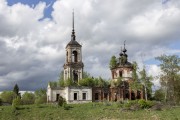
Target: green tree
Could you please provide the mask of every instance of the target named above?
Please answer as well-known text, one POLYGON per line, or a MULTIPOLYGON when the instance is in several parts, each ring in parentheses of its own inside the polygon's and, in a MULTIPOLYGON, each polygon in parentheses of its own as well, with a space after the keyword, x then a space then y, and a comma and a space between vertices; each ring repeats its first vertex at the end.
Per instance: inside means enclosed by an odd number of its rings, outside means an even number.
POLYGON ((152 87, 153 83, 151 82, 152 78, 152 77, 147 75, 145 68, 144 67, 142 71, 140 71, 140 77, 141 75, 140 80, 140 81, 144 87, 145 94, 145 98, 146 102, 148 98, 148 94, 150 98, 152 91, 152 87))
POLYGON ((65 85, 65 84, 64 80, 60 80, 59 83, 60 87, 64 87, 65 85))
MULTIPOLYGON (((62 86, 62 81, 64 81, 64 71, 62 70, 59 75, 59 77, 58 82, 59 80, 59 85, 62 86)), ((63 86, 64 86, 64 85, 63 84, 63 86)))
POLYGON ((161 89, 157 89, 159 90, 156 90, 154 95, 154 99, 158 101, 163 101, 164 99, 164 91, 161 89))
POLYGON ((123 77, 118 77, 118 79, 116 80, 111 80, 111 86, 114 87, 121 87, 123 83, 122 78, 123 77))
POLYGON ((133 62, 132 65, 133 66, 132 75, 133 82, 130 83, 130 86, 132 90, 142 90, 142 85, 139 80, 139 77, 137 73, 138 69, 138 64, 135 62, 133 62))
POLYGON ((35 100, 35 94, 26 92, 22 95, 22 103, 26 105, 29 104, 34 104, 35 100))
POLYGON ((65 87, 70 86, 74 86, 75 85, 73 81, 69 78, 68 79, 64 81, 64 86, 67 86, 65 87))
POLYGON ((83 78, 85 79, 81 79, 79 82, 79 85, 82 86, 88 86, 91 87, 89 86, 93 87, 94 86, 94 82, 93 78, 83 78))
POLYGON ((91 77, 90 73, 86 72, 83 72, 83 79, 86 78, 91 78, 91 77))
POLYGON ((12 106, 15 108, 19 107, 22 103, 21 102, 21 98, 19 96, 17 97, 14 99, 13 98, 12 106))
POLYGON ((6 102, 12 104, 12 102, 15 97, 16 96, 14 92, 10 91, 5 91, 1 93, 1 98, 3 102, 6 102))
POLYGON ((115 56, 112 56, 109 64, 110 69, 112 69, 116 67, 117 65, 117 61, 115 56))
POLYGON ((35 103, 37 104, 41 104, 46 103, 47 100, 46 89, 39 89, 41 90, 36 90, 35 93, 35 103))
POLYGON ((177 74, 176 77, 176 79, 174 87, 175 91, 174 92, 174 99, 176 103, 180 104, 180 88, 179 90, 180 86, 180 74, 177 74))
POLYGON ((58 82, 55 81, 51 82, 53 81, 49 82, 50 86, 53 87, 57 87, 58 86, 58 82))
POLYGON ((18 85, 16 83, 13 90, 13 92, 14 92, 16 96, 20 96, 19 89, 18 85))
POLYGON ((155 58, 161 62, 159 66, 160 66, 162 74, 161 72, 160 77, 160 81, 162 89, 164 89, 165 93, 165 101, 170 101, 179 102, 180 97, 179 92, 180 81, 179 77, 180 69, 180 59, 179 57, 175 55, 171 55, 167 56, 168 55, 163 55, 155 58))

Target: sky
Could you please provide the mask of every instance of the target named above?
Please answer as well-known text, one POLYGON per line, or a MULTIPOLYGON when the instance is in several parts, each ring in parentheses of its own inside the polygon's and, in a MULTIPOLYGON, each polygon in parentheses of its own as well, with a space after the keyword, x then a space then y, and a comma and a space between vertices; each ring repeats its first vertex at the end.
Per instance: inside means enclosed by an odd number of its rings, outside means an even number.
MULTIPOLYGON (((109 68, 109 61, 113 55, 119 57, 120 50, 123 45, 123 43, 126 39, 126 46, 129 62, 136 61, 141 69, 144 64, 149 75, 157 76, 160 72, 159 63, 154 58, 163 54, 170 55, 176 55, 180 56, 180 28, 180 0, 139 0, 135 2, 135 0, 76 0, 0 0, 0 91, 8 90, 12 90, 16 82, 22 91, 32 91, 42 88, 46 88, 49 81, 57 81, 60 73, 63 69, 63 65, 65 61, 65 45, 71 40, 72 22, 72 11, 74 8, 75 14, 75 25, 76 39, 82 46, 83 61, 85 66, 83 71, 86 71, 96 78, 100 76, 105 79, 111 79, 111 72, 109 68)), ((154 80, 155 85, 159 86, 158 80, 154 80)))

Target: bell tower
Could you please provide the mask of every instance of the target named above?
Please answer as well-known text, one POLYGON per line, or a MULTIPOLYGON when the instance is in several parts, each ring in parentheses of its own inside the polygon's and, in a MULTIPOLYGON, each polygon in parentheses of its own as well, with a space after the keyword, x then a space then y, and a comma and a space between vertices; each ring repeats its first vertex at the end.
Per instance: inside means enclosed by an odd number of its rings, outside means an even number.
POLYGON ((65 63, 63 67, 64 67, 64 80, 70 79, 71 80, 75 83, 78 83, 79 80, 82 79, 83 69, 84 65, 82 61, 82 51, 81 49, 82 47, 76 40, 75 32, 74 27, 74 12, 73 10, 72 17, 72 28, 71 41, 67 44, 66 49, 66 56, 65 63))

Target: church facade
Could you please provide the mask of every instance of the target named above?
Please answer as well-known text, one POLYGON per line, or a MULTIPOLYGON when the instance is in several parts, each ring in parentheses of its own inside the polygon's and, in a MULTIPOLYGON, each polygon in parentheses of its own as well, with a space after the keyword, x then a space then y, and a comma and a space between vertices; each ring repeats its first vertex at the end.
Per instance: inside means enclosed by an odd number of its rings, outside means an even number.
MULTIPOLYGON (((133 83, 132 74, 133 67, 132 65, 128 60, 128 56, 126 53, 127 51, 125 47, 125 42, 124 44, 124 48, 120 53, 117 64, 115 67, 111 68, 112 78, 112 82, 116 83, 120 77, 122 81, 122 84, 118 86, 111 84, 110 86, 104 87, 91 87, 79 86, 59 87, 53 87, 48 84, 47 91, 47 102, 57 102, 59 97, 60 96, 61 96, 66 99, 67 103, 82 103, 98 101, 105 101, 103 100, 112 101, 122 101, 126 99, 132 100, 139 99, 143 99, 143 91, 135 91, 131 89, 130 84, 132 81, 133 83)), ((64 69, 64 81, 71 80, 73 83, 78 84, 79 80, 83 79, 83 71, 84 65, 82 59, 82 45, 79 44, 76 40, 75 32, 74 27, 74 12, 73 15, 73 24, 71 38, 70 42, 67 44, 66 48, 66 52, 65 63, 63 67, 64 69)))

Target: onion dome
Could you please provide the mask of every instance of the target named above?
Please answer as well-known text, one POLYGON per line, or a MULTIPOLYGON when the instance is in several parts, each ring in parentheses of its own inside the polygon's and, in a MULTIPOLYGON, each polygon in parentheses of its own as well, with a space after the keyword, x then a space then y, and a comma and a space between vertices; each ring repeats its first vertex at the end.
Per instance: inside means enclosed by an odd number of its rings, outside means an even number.
POLYGON ((121 46, 121 51, 119 55, 122 56, 123 56, 122 48, 121 46))

